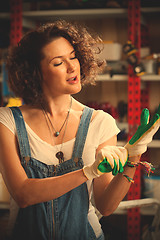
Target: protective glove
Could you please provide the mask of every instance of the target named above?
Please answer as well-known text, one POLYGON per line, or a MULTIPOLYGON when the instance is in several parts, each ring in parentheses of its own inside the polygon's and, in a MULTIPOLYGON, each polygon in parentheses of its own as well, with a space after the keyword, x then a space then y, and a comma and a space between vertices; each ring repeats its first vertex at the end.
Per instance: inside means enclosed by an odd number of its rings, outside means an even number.
POLYGON ((157 111, 154 115, 150 122, 149 121, 150 113, 149 115, 149 110, 146 108, 142 110, 141 117, 141 124, 134 135, 124 147, 128 150, 129 156, 130 157, 140 155, 144 153, 147 149, 147 145, 152 141, 153 136, 158 130, 160 126, 160 104, 157 111))
POLYGON ((98 152, 95 162, 91 165, 83 167, 83 171, 86 177, 91 180, 94 178, 98 177, 103 174, 108 172, 112 172, 114 176, 115 175, 119 172, 123 172, 123 168, 125 165, 128 159, 128 152, 124 147, 112 146, 107 146, 103 148, 98 152))

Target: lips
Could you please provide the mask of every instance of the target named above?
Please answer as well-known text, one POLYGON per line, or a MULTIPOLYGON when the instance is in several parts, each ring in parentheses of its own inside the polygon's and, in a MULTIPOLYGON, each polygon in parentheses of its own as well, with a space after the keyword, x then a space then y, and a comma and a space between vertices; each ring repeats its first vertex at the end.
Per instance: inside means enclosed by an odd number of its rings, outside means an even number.
POLYGON ((66 81, 73 84, 74 84, 78 82, 78 78, 79 77, 75 76, 70 78, 66 81))

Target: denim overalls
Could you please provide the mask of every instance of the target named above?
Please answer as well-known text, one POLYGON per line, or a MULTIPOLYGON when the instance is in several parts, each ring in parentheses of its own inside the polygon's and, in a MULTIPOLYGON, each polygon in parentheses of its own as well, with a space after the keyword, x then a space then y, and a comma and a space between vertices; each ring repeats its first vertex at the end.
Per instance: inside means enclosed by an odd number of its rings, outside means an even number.
MULTIPOLYGON (((20 208, 15 225, 12 239, 17 240, 67 240, 95 240, 97 239, 93 230, 88 220, 89 198, 87 184, 84 183, 58 198, 50 201, 37 204, 24 208, 20 208)), ((85 107, 81 118, 71 159, 57 165, 47 165, 31 157, 30 147, 23 117, 19 108, 17 107, 11 107, 12 112, 15 119, 16 126, 21 158, 21 163, 26 173, 29 178, 45 178, 62 175, 82 168, 83 166, 82 154, 89 125, 93 110, 87 107, 85 107)), ((103 233, 97 240, 103 240, 104 238, 103 233)))

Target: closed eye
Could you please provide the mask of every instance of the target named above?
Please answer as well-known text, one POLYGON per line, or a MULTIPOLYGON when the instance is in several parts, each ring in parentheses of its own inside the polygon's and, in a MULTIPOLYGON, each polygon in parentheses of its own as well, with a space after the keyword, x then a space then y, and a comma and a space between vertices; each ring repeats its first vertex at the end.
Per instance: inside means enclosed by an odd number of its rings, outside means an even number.
MULTIPOLYGON (((63 62, 63 61, 59 63, 54 63, 55 68, 56 66, 60 66, 63 62)), ((73 60, 78 58, 75 56, 73 57, 71 57, 70 60, 73 60)))
POLYGON ((69 59, 71 59, 72 60, 78 58, 75 56, 69 59))
POLYGON ((55 68, 57 66, 59 66, 63 63, 61 62, 56 64, 54 63, 55 68))

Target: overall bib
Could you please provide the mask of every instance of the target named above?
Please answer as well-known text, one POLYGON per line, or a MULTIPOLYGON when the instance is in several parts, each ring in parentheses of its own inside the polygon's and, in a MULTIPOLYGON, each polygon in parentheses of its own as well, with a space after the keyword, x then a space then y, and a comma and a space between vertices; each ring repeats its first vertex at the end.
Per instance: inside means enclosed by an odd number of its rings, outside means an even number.
MULTIPOLYGON (((99 238, 96 238, 95 234, 88 220, 89 198, 87 184, 84 183, 56 199, 50 201, 37 204, 24 208, 20 208, 18 214, 13 233, 12 239, 17 240, 78 240, 104 240, 103 232, 99 238)), ((27 133, 22 113, 18 107, 11 107, 12 112, 15 120, 19 145, 21 159, 21 163, 29 179, 30 178, 45 178, 59 176, 80 169, 84 166, 82 158, 82 154, 88 130, 89 125, 93 110, 87 107, 84 108, 80 122, 71 159, 68 160, 57 165, 48 165, 37 160, 31 157, 30 147, 27 133)))

